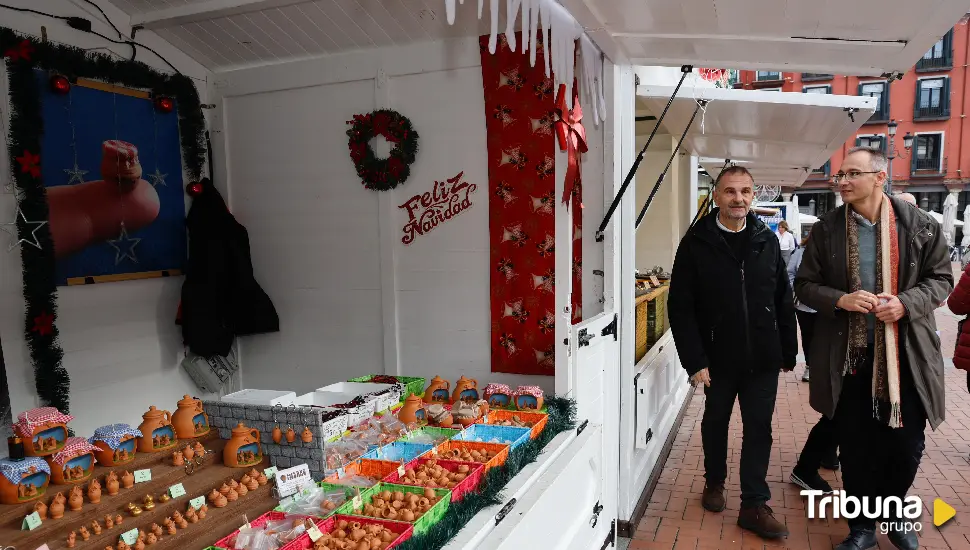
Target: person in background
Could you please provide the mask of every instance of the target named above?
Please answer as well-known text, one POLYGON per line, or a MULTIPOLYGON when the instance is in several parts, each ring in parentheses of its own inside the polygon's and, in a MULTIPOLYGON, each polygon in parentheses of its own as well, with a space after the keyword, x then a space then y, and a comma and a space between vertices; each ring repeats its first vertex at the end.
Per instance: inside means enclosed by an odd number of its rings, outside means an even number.
POLYGON ((667 311, 677 351, 694 385, 705 385, 705 409, 701 426, 706 484, 702 498, 703 507, 712 512, 722 512, 726 505, 724 485, 726 479, 729 425, 735 401, 740 401, 743 435, 740 463, 741 506, 736 524, 767 539, 788 536, 787 526, 775 518, 769 505, 770 490, 766 480, 772 445, 772 422, 780 370, 791 371, 796 364, 797 334, 792 292, 776 236, 751 210, 754 182, 749 170, 735 165, 720 172, 715 183, 713 198, 718 208, 698 221, 686 234, 678 247, 672 271, 667 311))
MULTIPOLYGON (((820 466, 832 470, 839 470, 839 464, 836 451, 835 430, 831 420, 822 415, 811 431, 800 454, 799 459, 790 476, 791 482, 807 490, 819 490, 830 494, 833 488, 817 473, 820 466)), ((801 334, 803 352, 806 365, 802 380, 809 381, 811 360, 810 353, 816 319, 816 311, 798 301, 796 296, 795 303, 796 315, 801 334)), ((810 233, 801 241, 801 247, 794 252, 788 264, 788 276, 793 287, 796 273, 800 265, 805 248, 810 238, 810 233)))
POLYGON ((896 197, 913 205, 918 207, 917 201, 914 195, 905 191, 904 193, 897 193, 896 197))
POLYGON ((792 254, 796 248, 796 241, 794 235, 792 234, 786 221, 784 219, 778 223, 776 235, 778 239, 782 256, 786 266, 789 262, 792 254))
MULTIPOLYGON (((964 316, 970 315, 970 264, 964 270, 955 288, 947 300, 947 305, 951 312, 957 315, 964 316)), ((954 351, 953 362, 956 368, 967 371, 967 387, 970 392, 970 326, 963 320, 959 321, 957 339, 954 351)))
MULTIPOLYGON (((845 205, 823 216, 814 226, 795 279, 795 292, 798 300, 819 312, 810 352, 812 366, 810 401, 813 408, 835 421, 844 488, 848 495, 873 502, 878 497, 903 499, 914 481, 925 447, 925 426, 928 420, 933 430, 942 423, 945 414, 943 362, 934 314, 953 289, 953 276, 946 243, 938 223, 915 206, 884 193, 888 159, 880 148, 857 147, 850 149, 834 179, 845 205)), ((876 547, 875 520, 861 515, 848 521, 851 533, 835 550, 858 550, 876 547)), ((888 538, 897 549, 918 549, 917 536, 893 506, 887 513, 888 538)))

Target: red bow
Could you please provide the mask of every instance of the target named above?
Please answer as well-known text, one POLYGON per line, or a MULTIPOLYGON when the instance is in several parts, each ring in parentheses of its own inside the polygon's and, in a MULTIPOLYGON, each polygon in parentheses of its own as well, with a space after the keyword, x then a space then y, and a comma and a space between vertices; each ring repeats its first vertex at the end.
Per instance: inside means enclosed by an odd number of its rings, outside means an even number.
POLYGON ((560 84, 556 101, 556 111, 557 117, 556 128, 560 149, 567 151, 568 162, 564 185, 563 202, 568 204, 575 188, 581 181, 580 162, 580 154, 588 150, 586 142, 586 133, 581 121, 583 115, 578 95, 578 88, 575 81, 572 88, 573 102, 573 110, 569 110, 566 103, 566 84, 560 84))
POLYGON ((33 51, 33 46, 29 40, 24 40, 14 48, 7 50, 4 54, 5 57, 9 57, 11 61, 17 61, 21 59, 26 60, 30 60, 30 55, 33 51))

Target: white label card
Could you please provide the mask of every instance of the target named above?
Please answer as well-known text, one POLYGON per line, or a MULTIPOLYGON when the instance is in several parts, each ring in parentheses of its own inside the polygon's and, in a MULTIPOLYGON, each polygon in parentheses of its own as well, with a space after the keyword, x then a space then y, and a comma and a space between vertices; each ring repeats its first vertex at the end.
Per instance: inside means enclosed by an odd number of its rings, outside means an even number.
POLYGON ((305 486, 314 483, 307 464, 301 464, 301 465, 276 472, 276 481, 277 489, 281 498, 293 495, 297 493, 305 486))

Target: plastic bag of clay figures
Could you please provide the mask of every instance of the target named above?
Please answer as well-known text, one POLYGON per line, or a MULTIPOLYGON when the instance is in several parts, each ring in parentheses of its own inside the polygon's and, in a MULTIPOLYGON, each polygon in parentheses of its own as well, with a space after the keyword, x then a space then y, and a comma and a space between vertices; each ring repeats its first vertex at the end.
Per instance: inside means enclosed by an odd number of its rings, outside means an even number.
POLYGON ((347 490, 343 489, 333 490, 327 490, 314 486, 301 491, 296 499, 281 505, 282 510, 287 513, 321 517, 328 515, 347 500, 347 490))
POLYGON ((371 418, 370 423, 378 428, 383 436, 382 441, 378 444, 384 444, 396 441, 408 433, 411 429, 399 420, 393 415, 388 414, 378 418, 371 418))
POLYGON ((276 550, 297 538, 305 532, 307 528, 306 523, 314 521, 301 517, 289 516, 278 520, 270 520, 258 527, 246 527, 240 528, 233 545, 235 550, 276 550))
POLYGON ((356 475, 351 475, 330 482, 337 485, 342 485, 354 487, 371 487, 377 484, 380 480, 364 476, 356 475))
POLYGON ((368 451, 369 446, 358 441, 345 438, 335 442, 327 444, 325 450, 326 470, 335 470, 355 460, 368 451))
POLYGON ((432 433, 420 431, 412 435, 407 441, 409 443, 428 445, 436 447, 451 438, 444 434, 432 433))

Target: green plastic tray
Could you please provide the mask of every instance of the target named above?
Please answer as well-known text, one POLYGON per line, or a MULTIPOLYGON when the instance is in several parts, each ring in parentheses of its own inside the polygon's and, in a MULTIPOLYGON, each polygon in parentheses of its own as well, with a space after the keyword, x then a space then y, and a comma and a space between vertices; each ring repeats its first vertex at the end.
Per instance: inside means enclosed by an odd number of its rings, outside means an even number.
MULTIPOLYGON (((422 377, 411 377, 392 375, 401 383, 405 384, 406 390, 399 401, 403 403, 408 396, 413 394, 418 395, 423 395, 425 386, 426 379, 422 377)), ((369 375, 350 379, 348 382, 359 382, 363 383, 370 382, 375 375, 369 375)))
MULTIPOLYGON (((415 535, 424 533, 440 520, 450 507, 451 497, 451 491, 447 489, 435 489, 435 494, 441 499, 430 510, 413 523, 415 535)), ((401 491, 407 493, 424 494, 424 488, 411 486, 379 483, 373 487, 361 492, 361 505, 369 504, 373 499, 374 495, 385 490, 392 491, 401 491)), ((355 512, 352 500, 337 508, 336 514, 362 517, 367 517, 355 512)))
POLYGON ((399 439, 399 441, 410 441, 417 435, 423 433, 431 435, 431 437, 441 437, 445 439, 451 439, 461 431, 456 429, 428 426, 424 426, 407 434, 399 439))

